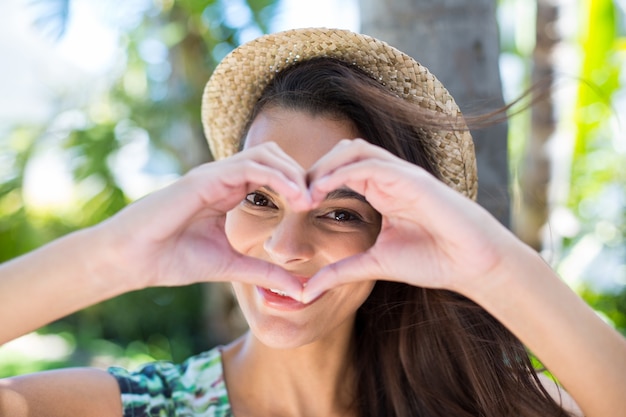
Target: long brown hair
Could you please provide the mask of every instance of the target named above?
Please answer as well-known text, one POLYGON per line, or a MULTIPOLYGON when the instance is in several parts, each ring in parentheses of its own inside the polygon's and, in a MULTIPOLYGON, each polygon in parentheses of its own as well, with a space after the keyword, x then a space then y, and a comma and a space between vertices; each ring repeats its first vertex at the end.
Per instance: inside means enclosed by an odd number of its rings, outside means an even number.
MULTIPOLYGON (((378 281, 369 297, 358 310, 354 330, 355 407, 359 416, 439 417, 567 416, 566 412, 553 400, 540 383, 524 345, 501 324, 476 303, 454 292, 421 288, 399 283, 378 281)), ((426 145, 428 131, 436 117, 395 96, 358 68, 327 58, 319 58, 298 64, 281 72, 265 90, 250 117, 250 122, 268 105, 351 120, 364 139, 424 168, 439 178, 436 165, 426 145)), ((450 126, 449 121, 441 120, 440 125, 450 126)))

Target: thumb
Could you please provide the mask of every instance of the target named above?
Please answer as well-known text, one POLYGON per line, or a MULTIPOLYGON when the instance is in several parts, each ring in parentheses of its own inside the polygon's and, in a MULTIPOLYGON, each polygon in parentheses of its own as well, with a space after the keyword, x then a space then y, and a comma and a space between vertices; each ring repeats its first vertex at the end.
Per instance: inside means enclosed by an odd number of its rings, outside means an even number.
POLYGON ((381 276, 379 263, 367 252, 345 258, 335 263, 329 264, 318 271, 306 284, 302 292, 301 301, 304 303, 309 303, 317 298, 324 292, 334 287, 354 282, 374 280, 380 279, 381 276))
POLYGON ((285 292, 291 297, 295 299, 300 299, 303 290, 301 282, 294 276, 279 266, 268 262, 243 255, 240 256, 228 265, 226 272, 220 276, 228 277, 228 281, 233 281, 262 286, 266 288, 278 289, 285 292))

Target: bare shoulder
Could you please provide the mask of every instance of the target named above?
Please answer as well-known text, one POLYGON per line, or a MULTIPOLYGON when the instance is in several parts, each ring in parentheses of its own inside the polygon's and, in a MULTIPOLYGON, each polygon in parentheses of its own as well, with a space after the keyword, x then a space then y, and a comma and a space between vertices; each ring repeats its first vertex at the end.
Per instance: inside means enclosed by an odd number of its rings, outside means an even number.
POLYGON ((552 380, 546 376, 542 374, 538 374, 539 379, 546 390, 552 397, 557 403, 561 404, 562 408, 569 412, 572 416, 577 417, 584 417, 584 414, 575 401, 566 391, 552 380))
POLYGON ((119 389, 116 380, 105 371, 91 368, 69 369, 50 371, 4 379, 0 379, 0 416, 25 417, 30 416, 69 417, 73 416, 90 417, 117 417, 122 415, 122 409, 119 389))

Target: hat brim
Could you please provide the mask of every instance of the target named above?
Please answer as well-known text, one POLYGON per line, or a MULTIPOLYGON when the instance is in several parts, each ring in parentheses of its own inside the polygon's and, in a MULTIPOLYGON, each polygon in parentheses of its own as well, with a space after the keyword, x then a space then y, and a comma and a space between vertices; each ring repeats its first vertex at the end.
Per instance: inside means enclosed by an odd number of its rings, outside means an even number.
POLYGON ((453 98, 439 81, 423 66, 406 54, 382 41, 369 36, 339 29, 308 28, 291 30, 262 36, 238 47, 225 57, 214 71, 205 88, 202 101, 202 118, 205 134, 214 158, 221 159, 236 154, 250 114, 265 88, 277 73, 299 62, 320 57, 331 57, 359 67, 395 94, 423 108, 437 112, 454 121, 454 127, 448 130, 438 129, 428 129, 429 142, 428 146, 446 184, 470 198, 476 199, 477 187, 477 177, 474 147, 470 133, 463 122, 461 113, 453 98))

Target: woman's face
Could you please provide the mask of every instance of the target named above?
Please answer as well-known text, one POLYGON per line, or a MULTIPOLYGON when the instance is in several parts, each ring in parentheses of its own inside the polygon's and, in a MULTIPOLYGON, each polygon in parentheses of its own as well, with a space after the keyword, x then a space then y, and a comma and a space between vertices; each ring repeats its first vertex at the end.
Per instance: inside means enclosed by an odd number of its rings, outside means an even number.
MULTIPOLYGON (((329 194, 326 200, 318 207, 308 212, 293 212, 281 197, 268 188, 261 188, 246 197, 241 204, 228 213, 226 221, 226 234, 232 246, 241 253, 281 266, 304 282, 322 267, 366 250, 373 245, 380 229, 380 215, 359 195, 345 188, 329 194)), ((233 283, 234 289, 241 308, 254 335, 268 346, 286 348, 302 346, 318 340, 331 340, 341 334, 345 335, 352 331, 356 311, 373 289, 374 282, 359 282, 337 287, 327 292, 310 304, 305 305, 267 289, 248 284, 233 283)), ((271 141, 276 143, 306 170, 331 149, 342 139, 358 137, 352 122, 319 116, 312 116, 308 113, 272 107, 260 113, 250 127, 245 144, 245 148, 271 141)))

